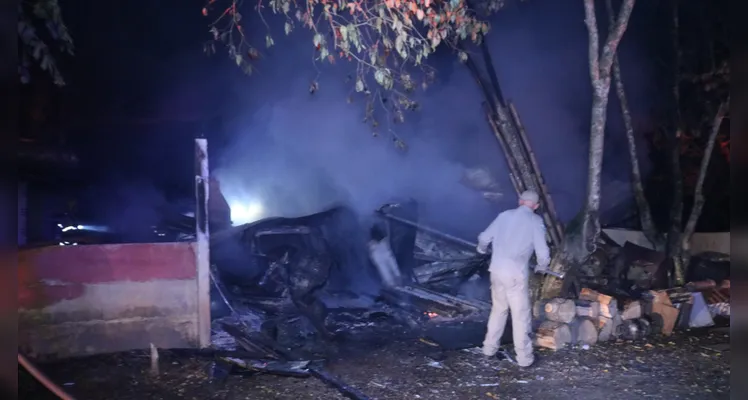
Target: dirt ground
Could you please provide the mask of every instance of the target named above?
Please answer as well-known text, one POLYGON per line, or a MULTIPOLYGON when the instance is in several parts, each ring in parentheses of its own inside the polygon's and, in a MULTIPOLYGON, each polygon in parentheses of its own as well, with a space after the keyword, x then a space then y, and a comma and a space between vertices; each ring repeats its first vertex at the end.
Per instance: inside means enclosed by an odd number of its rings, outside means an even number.
MULTIPOLYGON (((473 349, 449 350, 434 345, 432 341, 414 337, 363 344, 352 338, 335 359, 328 362, 326 369, 373 399, 619 399, 728 399, 730 395, 730 370, 729 329, 714 328, 637 341, 621 341, 599 344, 586 349, 577 347, 555 352, 539 349, 537 363, 531 369, 519 369, 511 360, 487 359, 473 349)), ((179 356, 162 351, 159 376, 149 376, 150 360, 144 352, 100 356, 40 366, 46 373, 78 399, 136 400, 149 399, 290 399, 344 399, 339 392, 313 377, 295 378, 266 375, 241 376, 231 375, 223 379, 210 379, 211 359, 179 356)), ((54 398, 24 371, 19 369, 19 398, 39 400, 54 398)))

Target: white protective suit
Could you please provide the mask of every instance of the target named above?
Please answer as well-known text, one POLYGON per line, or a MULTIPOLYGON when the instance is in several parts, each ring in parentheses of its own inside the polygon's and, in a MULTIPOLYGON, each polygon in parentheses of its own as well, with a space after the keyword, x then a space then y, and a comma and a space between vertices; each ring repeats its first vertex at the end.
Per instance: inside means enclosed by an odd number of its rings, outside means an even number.
POLYGON ((550 261, 549 249, 545 237, 545 228, 542 218, 527 206, 521 205, 517 208, 503 212, 479 236, 479 251, 485 251, 488 245, 492 244, 492 255, 489 269, 491 282, 492 307, 488 323, 486 336, 483 345, 484 355, 491 356, 496 354, 505 327, 507 316, 510 310, 512 315, 513 339, 518 365, 529 366, 534 362, 531 333, 531 304, 529 290, 529 269, 528 262, 534 250, 539 267, 546 267, 550 261))

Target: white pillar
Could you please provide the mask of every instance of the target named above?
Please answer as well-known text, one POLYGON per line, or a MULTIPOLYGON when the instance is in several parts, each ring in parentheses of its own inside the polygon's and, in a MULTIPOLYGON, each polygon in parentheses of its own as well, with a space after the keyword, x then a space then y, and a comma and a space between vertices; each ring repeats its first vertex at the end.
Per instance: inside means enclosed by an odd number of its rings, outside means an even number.
POLYGON ((200 347, 208 347, 211 343, 210 291, 210 240, 208 208, 209 194, 209 172, 207 139, 197 138, 195 142, 195 157, 196 174, 195 178, 196 210, 195 214, 196 232, 196 241, 195 252, 197 273, 198 337, 200 347))

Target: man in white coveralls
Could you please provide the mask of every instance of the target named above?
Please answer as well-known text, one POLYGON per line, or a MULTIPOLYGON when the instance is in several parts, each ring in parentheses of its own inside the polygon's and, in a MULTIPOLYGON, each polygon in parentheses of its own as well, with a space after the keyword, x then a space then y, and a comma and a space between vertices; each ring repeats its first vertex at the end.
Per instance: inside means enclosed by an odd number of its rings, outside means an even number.
POLYGON ((531 333, 531 305, 529 289, 529 272, 528 262, 534 250, 539 270, 546 269, 550 261, 549 249, 546 242, 544 221, 534 211, 539 207, 539 198, 536 192, 527 190, 521 194, 518 207, 501 213, 495 219, 478 237, 478 253, 485 254, 488 250, 488 244, 492 245, 492 255, 489 269, 491 282, 492 307, 487 327, 487 331, 483 345, 483 353, 487 356, 494 356, 499 348, 499 343, 504 331, 508 314, 511 309, 512 318, 513 340, 518 364, 522 367, 529 367, 534 361, 531 333))

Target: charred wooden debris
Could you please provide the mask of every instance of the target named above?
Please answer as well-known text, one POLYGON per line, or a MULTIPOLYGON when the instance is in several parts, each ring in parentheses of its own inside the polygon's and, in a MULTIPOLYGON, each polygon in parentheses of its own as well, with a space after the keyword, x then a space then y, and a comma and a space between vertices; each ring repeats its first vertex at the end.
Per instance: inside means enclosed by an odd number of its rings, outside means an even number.
POLYGON ((404 331, 416 334, 428 326, 471 319, 484 320, 490 310, 490 303, 476 296, 459 292, 462 286, 486 273, 489 258, 474 252, 475 245, 456 237, 417 224, 417 205, 413 202, 387 204, 372 215, 372 228, 367 236, 356 215, 344 207, 336 207, 318 214, 297 218, 271 218, 217 233, 211 236, 213 347, 227 351, 241 351, 244 356, 218 357, 216 372, 269 373, 296 376, 313 376, 323 380, 351 398, 366 398, 325 371, 323 361, 350 337, 398 335, 404 331))
MULTIPOLYGON (((460 323, 485 321, 491 307, 487 275, 490 256, 477 254, 475 243, 418 223, 418 205, 411 201, 384 205, 373 214, 369 235, 361 225, 361 219, 342 206, 302 218, 273 218, 219 232, 211 237, 213 337, 214 348, 243 352, 244 356, 224 356, 217 361, 223 368, 246 373, 273 373, 294 376, 316 376, 353 398, 366 398, 325 371, 324 360, 349 338, 385 338, 403 334, 421 335, 429 326, 453 326, 460 323)), ((633 340, 654 334, 670 335, 676 329, 710 326, 729 315, 729 256, 706 254, 694 258, 690 284, 679 288, 668 288, 667 260, 661 253, 626 242, 621 246, 609 238, 588 261, 558 277, 563 283, 562 290, 550 298, 536 300, 533 310, 536 346, 560 350, 571 345, 588 346, 615 339, 633 340)))

